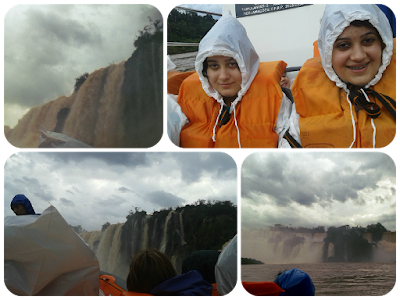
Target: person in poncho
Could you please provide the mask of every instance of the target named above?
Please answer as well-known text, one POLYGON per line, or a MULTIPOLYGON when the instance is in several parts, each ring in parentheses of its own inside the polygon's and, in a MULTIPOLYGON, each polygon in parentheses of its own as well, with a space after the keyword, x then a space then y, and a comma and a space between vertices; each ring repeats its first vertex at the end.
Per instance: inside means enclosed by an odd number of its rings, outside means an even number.
POLYGON ((318 48, 320 57, 315 57, 307 61, 301 69, 291 89, 295 104, 290 121, 290 129, 285 135, 285 140, 280 145, 284 147, 325 148, 379 148, 387 146, 394 139, 396 128, 396 66, 395 43, 389 22, 377 5, 367 5, 327 5, 322 18, 318 41, 318 48))
POLYGON ((175 124, 168 122, 168 133, 173 141, 181 147, 200 148, 210 148, 214 147, 231 148, 249 147, 254 148, 277 148, 279 135, 285 133, 287 128, 292 106, 292 102, 282 91, 280 84, 281 75, 286 67, 286 63, 282 61, 260 63, 259 58, 247 35, 245 28, 229 13, 225 13, 204 37, 201 41, 195 63, 196 72, 185 79, 181 84, 176 104, 169 100, 169 121, 176 120, 175 124), (180 136, 173 138, 172 134, 180 136))

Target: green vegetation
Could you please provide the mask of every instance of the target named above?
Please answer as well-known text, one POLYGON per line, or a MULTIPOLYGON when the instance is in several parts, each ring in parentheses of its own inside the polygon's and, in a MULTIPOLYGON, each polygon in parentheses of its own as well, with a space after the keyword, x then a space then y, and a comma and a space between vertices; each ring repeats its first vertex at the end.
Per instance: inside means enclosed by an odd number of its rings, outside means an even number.
MULTIPOLYGON (((167 26, 168 30, 167 35, 168 42, 174 42, 197 43, 201 40, 217 21, 211 15, 199 16, 196 12, 187 11, 181 12, 173 8, 168 17, 167 26)), ((180 53, 195 52, 199 48, 195 47, 169 46, 167 48, 167 55, 180 53)))
POLYGON ((241 263, 242 265, 253 264, 264 264, 263 262, 250 258, 241 258, 241 263))
POLYGON ((89 75, 86 71, 85 73, 80 76, 76 78, 75 77, 76 82, 74 87, 74 91, 77 92, 84 82, 85 82, 89 75))
MULTIPOLYGON (((198 200, 193 204, 182 207, 171 208, 165 208, 158 211, 154 211, 149 217, 149 232, 153 232, 156 220, 160 230, 164 229, 165 220, 171 211, 180 214, 183 210, 182 218, 187 254, 199 250, 221 250, 223 244, 233 238, 237 231, 237 208, 231 201, 214 201, 198 200)), ((135 211, 131 210, 127 216, 127 220, 126 224, 141 224, 141 222, 136 223, 147 216, 147 212, 135 207, 135 211)))

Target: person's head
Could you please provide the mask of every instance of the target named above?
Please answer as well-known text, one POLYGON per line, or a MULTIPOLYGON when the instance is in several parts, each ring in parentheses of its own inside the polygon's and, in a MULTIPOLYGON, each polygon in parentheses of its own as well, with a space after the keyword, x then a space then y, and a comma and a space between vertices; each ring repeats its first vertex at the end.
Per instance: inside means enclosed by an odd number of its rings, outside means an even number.
POLYGON ((385 46, 377 30, 367 21, 353 21, 339 36, 334 43, 332 53, 332 66, 337 75, 343 82, 362 87, 368 84, 376 75, 382 63, 382 52, 385 46))
POLYGON ((242 79, 242 75, 237 62, 233 57, 219 55, 209 57, 204 61, 203 68, 203 72, 204 76, 208 78, 209 84, 223 97, 232 97, 236 98, 237 95, 241 88, 242 79))
POLYGON ((168 256, 156 249, 152 249, 150 250, 142 250, 135 254, 131 261, 129 273, 127 279, 127 287, 128 291, 133 291, 143 293, 149 293, 156 286, 167 280, 177 276, 177 274, 168 256))
POLYGON ((259 58, 248 37, 245 29, 236 18, 229 14, 224 14, 203 38, 200 43, 198 52, 195 63, 195 67, 205 92, 208 96, 213 98, 222 103, 224 97, 234 97, 236 102, 240 101, 243 96, 247 91, 257 73, 259 64, 259 58))
POLYGON ((15 195, 10 205, 12 207, 11 208, 16 215, 20 215, 35 214, 35 212, 29 200, 26 196, 22 194, 15 195))
POLYGON ((284 71, 281 76, 280 85, 282 87, 290 88, 290 80, 287 76, 287 75, 286 71, 284 71))
POLYGON ((393 36, 389 22, 381 10, 375 5, 327 5, 322 19, 318 42, 319 51, 321 55, 321 62, 328 77, 340 87, 346 88, 347 84, 351 84, 360 87, 368 87, 377 83, 380 79, 384 71, 389 64, 391 59, 393 47, 393 36))

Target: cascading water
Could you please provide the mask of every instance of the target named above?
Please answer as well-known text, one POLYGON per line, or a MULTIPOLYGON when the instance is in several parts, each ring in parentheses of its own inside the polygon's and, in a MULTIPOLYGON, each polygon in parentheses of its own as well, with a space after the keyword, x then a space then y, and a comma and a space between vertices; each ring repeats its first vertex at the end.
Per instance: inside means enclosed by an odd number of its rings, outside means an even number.
POLYGON ((395 262, 396 245, 395 240, 395 232, 387 232, 382 236, 382 240, 377 243, 367 243, 368 233, 365 238, 358 236, 361 242, 354 242, 354 236, 350 243, 346 240, 338 238, 334 240, 329 239, 328 233, 301 233, 274 231, 260 229, 256 230, 242 230, 242 257, 255 259, 263 262, 267 264, 292 263, 315 263, 327 261, 345 262, 356 261, 395 262), (363 247, 362 252, 359 247, 363 247), (370 246, 371 251, 367 250, 370 246))
POLYGON ((182 259, 186 243, 183 238, 183 225, 181 213, 170 211, 161 226, 162 232, 156 224, 160 224, 160 220, 147 215, 123 224, 110 225, 102 232, 97 231, 81 233, 81 236, 89 245, 94 251, 100 263, 100 270, 112 273, 125 279, 129 271, 130 260, 135 253, 143 249, 155 248, 167 254, 171 259, 176 269, 180 269, 182 259), (177 235, 179 238, 179 242, 175 243, 177 235), (149 229, 153 223, 153 230, 149 229))
POLYGON ((177 210, 165 209, 150 215, 143 211, 131 212, 127 217, 127 221, 123 224, 111 225, 102 231, 88 232, 82 233, 81 236, 94 251, 100 262, 101 270, 126 278, 132 257, 140 250, 155 248, 165 253, 171 260, 176 270, 180 273, 183 259, 193 251, 204 250, 218 250, 236 234, 237 222, 237 209, 229 201, 221 202, 217 201, 214 205, 200 202, 195 205, 187 205, 183 208, 177 208, 177 210), (214 235, 219 229, 218 236, 214 235))

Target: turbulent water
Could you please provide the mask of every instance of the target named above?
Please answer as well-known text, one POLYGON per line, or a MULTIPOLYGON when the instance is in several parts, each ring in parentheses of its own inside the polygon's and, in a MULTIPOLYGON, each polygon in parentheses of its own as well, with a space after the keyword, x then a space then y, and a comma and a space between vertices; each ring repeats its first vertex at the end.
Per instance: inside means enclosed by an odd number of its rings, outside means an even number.
POLYGON ((179 54, 170 55, 170 58, 176 66, 176 71, 184 72, 191 71, 195 69, 195 60, 197 53, 198 52, 193 52, 189 53, 179 54))
POLYGON ((396 280, 396 263, 309 263, 305 264, 276 264, 254 265, 242 265, 241 276, 241 281, 274 281, 278 273, 288 269, 296 268, 300 269, 309 274, 314 283, 316 296, 375 296, 384 295, 391 291, 395 284, 396 280))

